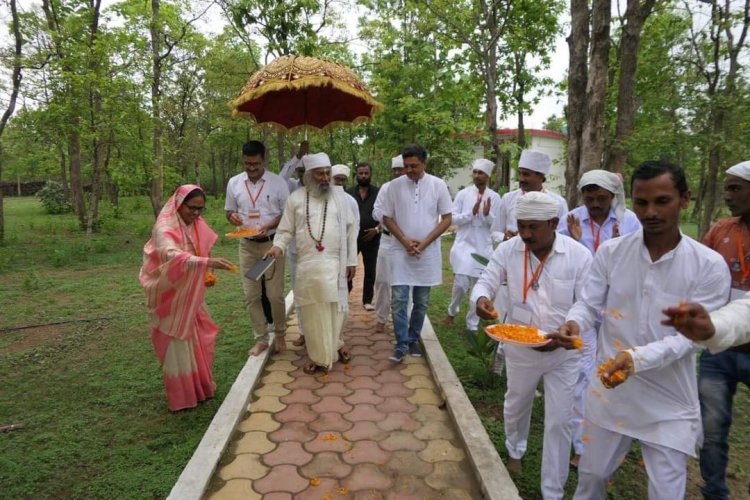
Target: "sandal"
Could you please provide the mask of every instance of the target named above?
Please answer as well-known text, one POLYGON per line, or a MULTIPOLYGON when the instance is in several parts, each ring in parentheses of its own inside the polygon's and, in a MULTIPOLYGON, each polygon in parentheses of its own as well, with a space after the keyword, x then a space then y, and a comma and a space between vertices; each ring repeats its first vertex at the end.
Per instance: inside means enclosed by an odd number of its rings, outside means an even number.
POLYGON ((319 371, 323 369, 324 368, 311 361, 307 363, 306 363, 303 368, 303 372, 309 375, 312 375, 319 371))
POLYGON ((305 344, 305 337, 301 335, 300 336, 300 337, 292 342, 293 345, 297 347, 304 346, 305 344))
POLYGON ((344 347, 343 347, 338 350, 339 357, 339 361, 340 361, 345 364, 349 363, 351 361, 352 357, 350 352, 344 347))

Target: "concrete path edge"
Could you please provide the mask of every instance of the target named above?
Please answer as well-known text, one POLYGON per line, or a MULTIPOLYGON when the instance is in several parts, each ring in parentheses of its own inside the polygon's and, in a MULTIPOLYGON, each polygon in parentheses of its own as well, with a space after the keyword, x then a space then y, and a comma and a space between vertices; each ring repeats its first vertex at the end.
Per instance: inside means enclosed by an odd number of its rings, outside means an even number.
POLYGON ((427 360, 437 384, 441 388, 448 410, 452 416, 465 449, 474 468, 485 498, 502 500, 521 499, 518 491, 480 419, 464 390, 462 385, 445 354, 428 317, 426 317, 421 336, 427 360))

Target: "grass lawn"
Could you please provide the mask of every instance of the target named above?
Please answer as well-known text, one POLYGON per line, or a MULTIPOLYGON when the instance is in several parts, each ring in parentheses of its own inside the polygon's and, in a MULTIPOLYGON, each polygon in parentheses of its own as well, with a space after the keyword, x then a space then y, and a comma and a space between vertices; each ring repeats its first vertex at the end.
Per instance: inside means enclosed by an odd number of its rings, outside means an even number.
MULTIPOLYGON (((0 425, 20 423, 24 428, 0 434, 0 498, 92 497, 97 498, 166 497, 247 357, 247 350, 252 342, 238 277, 224 272, 206 299, 211 314, 222 330, 217 342, 214 373, 218 388, 216 397, 195 409, 171 415, 167 410, 159 365, 152 350, 141 289, 137 279, 143 243, 148 239, 153 221, 146 197, 123 199, 117 214, 105 203, 102 229, 86 242, 73 215, 47 216, 34 198, 5 198, 6 244, 0 251, 0 425)), ((489 382, 479 361, 469 354, 459 326, 449 329, 440 325, 449 301, 452 276, 446 266, 444 285, 433 290, 429 313, 444 348, 494 442, 504 459, 502 412, 503 380, 489 382)), ((747 427, 747 390, 741 389, 731 438, 733 462, 730 467, 736 492, 746 491, 750 441, 741 431, 747 427)), ((524 473, 516 480, 524 498, 538 498, 542 424, 541 402, 537 400, 524 473)), ((612 498, 645 498, 645 476, 635 453, 616 476, 612 488, 612 498)), ((207 220, 220 234, 230 229, 223 216, 222 200, 208 199, 207 220)), ((236 243, 221 237, 213 254, 237 262, 236 243)), ((444 239, 445 256, 452 241, 444 239)), ((569 484, 571 492, 576 479, 573 472, 569 484)))

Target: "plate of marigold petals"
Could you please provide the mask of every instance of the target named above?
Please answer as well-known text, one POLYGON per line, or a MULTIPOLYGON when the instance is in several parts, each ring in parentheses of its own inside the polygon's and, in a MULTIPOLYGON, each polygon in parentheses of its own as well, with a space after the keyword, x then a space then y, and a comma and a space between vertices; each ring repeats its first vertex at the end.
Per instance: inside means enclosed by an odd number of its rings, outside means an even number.
POLYGON ((524 347, 541 347, 551 342, 551 339, 546 337, 546 333, 532 326, 504 323, 499 323, 486 326, 485 331, 490 338, 497 341, 524 347))
POLYGON ((225 234, 226 237, 231 238, 242 238, 255 236, 260 232, 256 229, 252 228, 246 229, 239 229, 225 234))

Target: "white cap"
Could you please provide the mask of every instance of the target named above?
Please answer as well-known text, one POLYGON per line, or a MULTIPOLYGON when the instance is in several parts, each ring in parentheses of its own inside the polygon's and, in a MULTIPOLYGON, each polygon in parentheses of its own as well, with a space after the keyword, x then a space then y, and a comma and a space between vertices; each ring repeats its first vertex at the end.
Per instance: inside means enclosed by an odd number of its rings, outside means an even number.
POLYGON ((740 163, 733 166, 726 170, 726 174, 732 175, 744 179, 742 180, 750 181, 750 161, 745 161, 740 163))
POLYGON ((549 173, 551 166, 551 158, 546 154, 538 151, 528 150, 523 150, 519 160, 518 167, 533 171, 545 175, 549 173))
POLYGON ((532 191, 526 193, 519 197, 516 206, 516 220, 526 220, 545 221, 550 220, 559 216, 559 205, 557 200, 545 193, 537 191, 532 191))
POLYGON ((392 158, 391 161, 391 168, 404 168, 403 158, 401 154, 397 156, 392 158))
POLYGON ((615 173, 599 169, 595 169, 586 172, 582 175, 578 184, 578 189, 581 190, 585 187, 591 185, 595 185, 607 191, 611 192, 614 196, 612 207, 614 210, 618 221, 622 221, 625 213, 625 196, 623 183, 621 178, 615 173))
POLYGON ((331 167, 331 177, 334 177, 338 175, 345 175, 348 179, 350 175, 350 170, 348 166, 342 164, 338 164, 331 167))
POLYGON ((304 166, 306 171, 319 168, 331 167, 331 163, 329 158, 326 153, 320 152, 321 153, 309 154, 302 156, 302 162, 304 166))
POLYGON ((489 160, 485 159, 475 159, 472 163, 472 172, 478 170, 486 174, 489 178, 490 177, 495 166, 495 164, 489 160))

